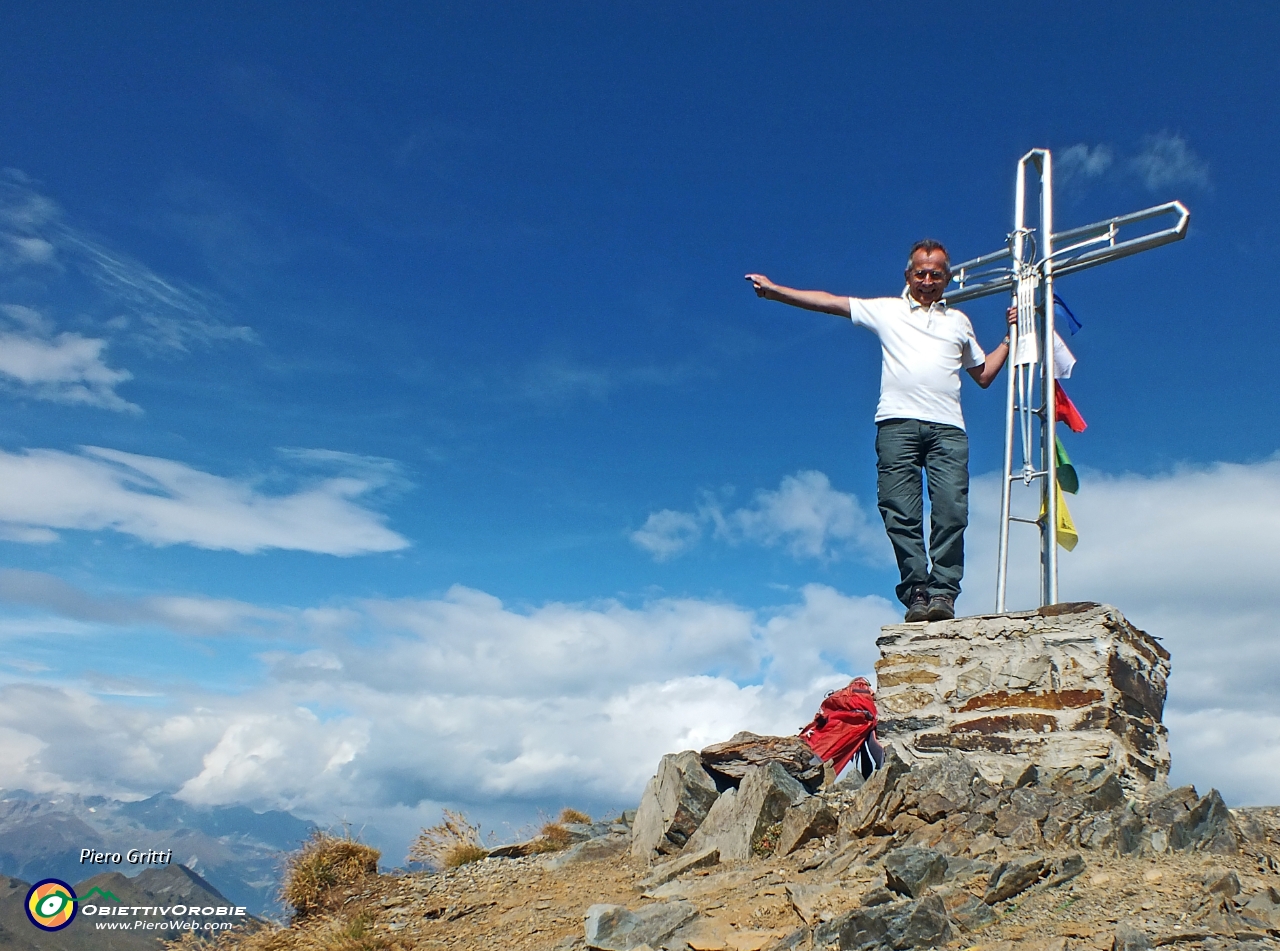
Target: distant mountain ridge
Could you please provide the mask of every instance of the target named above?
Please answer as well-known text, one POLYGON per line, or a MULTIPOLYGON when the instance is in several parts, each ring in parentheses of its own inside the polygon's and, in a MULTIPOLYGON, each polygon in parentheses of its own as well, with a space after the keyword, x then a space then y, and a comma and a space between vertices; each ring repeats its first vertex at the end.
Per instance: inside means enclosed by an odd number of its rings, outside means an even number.
POLYGON ((0 874, 31 882, 54 876, 72 883, 109 871, 132 877, 152 866, 134 864, 93 865, 79 862, 81 849, 125 854, 130 850, 173 850, 171 867, 182 864, 216 885, 216 890, 256 915, 278 913, 276 899, 283 853, 296 849, 317 827, 284 811, 255 812, 244 806, 193 806, 165 793, 134 802, 66 794, 37 794, 22 790, 4 790, 0 792, 0 874))

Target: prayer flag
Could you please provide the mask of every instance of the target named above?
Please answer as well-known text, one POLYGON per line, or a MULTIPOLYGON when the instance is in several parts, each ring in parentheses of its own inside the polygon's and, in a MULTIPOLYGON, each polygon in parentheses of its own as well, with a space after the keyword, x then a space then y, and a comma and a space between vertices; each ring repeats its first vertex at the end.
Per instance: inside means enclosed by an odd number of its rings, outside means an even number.
POLYGON ((1055 436, 1057 473, 1058 484, 1064 492, 1074 494, 1078 493, 1079 483, 1078 476, 1060 439, 1055 436))
POLYGON ((1067 395, 1061 385, 1055 385, 1055 415, 1057 419, 1065 423, 1072 431, 1077 433, 1082 432, 1087 428, 1087 424, 1067 395))
POLYGON ((1077 361, 1055 329, 1053 354, 1054 362, 1054 379, 1069 378, 1077 361))
POLYGON ((1072 336, 1082 328, 1082 324, 1059 295, 1054 294, 1055 316, 1055 324, 1062 322, 1066 324, 1072 336))
POLYGON ((1068 551, 1072 551, 1078 543, 1078 536, 1065 499, 1059 486, 1057 492, 1057 538, 1058 544, 1068 551))
MULTIPOLYGON (((1072 551, 1078 545, 1078 535, 1060 486, 1056 486, 1057 528, 1057 543, 1068 551, 1072 551)), ((1040 518, 1045 519, 1045 509, 1042 504, 1040 518)))

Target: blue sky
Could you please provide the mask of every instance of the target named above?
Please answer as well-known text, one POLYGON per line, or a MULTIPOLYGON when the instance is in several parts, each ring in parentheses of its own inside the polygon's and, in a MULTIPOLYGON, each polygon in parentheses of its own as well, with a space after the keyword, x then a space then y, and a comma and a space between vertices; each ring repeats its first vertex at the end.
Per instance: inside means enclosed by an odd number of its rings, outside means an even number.
MULTIPOLYGON (((445 804, 515 826, 567 803, 601 809, 633 805, 659 753, 722 739, 741 728, 790 733, 806 720, 825 690, 870 666, 895 579, 874 506, 875 339, 837 320, 756 300, 741 274, 861 296, 896 295, 906 248, 924 234, 944 240, 957 260, 998 248, 1011 225, 1014 162, 1032 146, 1054 149, 1062 228, 1181 197, 1194 213, 1187 241, 1063 280, 1058 289, 1084 323, 1069 389, 1090 429, 1064 437, 1083 482, 1071 505, 1082 543, 1061 562, 1063 599, 1111 601, 1174 650, 1169 724, 1177 779, 1221 787, 1230 802, 1262 802, 1280 782, 1274 567, 1280 549, 1280 416, 1273 407, 1280 339, 1267 271, 1277 227, 1275 11, 1269 5, 987 4, 980 16, 824 5, 441 6, 52 4, 3 11, 0 213, 0 786, 140 796, 158 792, 372 822, 392 853, 445 804)), ((988 391, 964 387, 975 486, 963 611, 991 608, 995 469, 999 466, 1004 379, 988 391)), ((1002 300, 965 307, 986 346, 1000 339, 1002 300)), ((1036 599, 1019 566, 1013 604, 1036 599)))

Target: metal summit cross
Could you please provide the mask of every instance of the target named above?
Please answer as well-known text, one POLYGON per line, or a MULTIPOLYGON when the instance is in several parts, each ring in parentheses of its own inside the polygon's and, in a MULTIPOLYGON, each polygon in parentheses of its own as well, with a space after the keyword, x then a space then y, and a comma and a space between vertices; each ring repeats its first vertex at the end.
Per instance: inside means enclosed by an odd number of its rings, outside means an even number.
POLYGON ((1187 207, 1175 200, 1140 211, 1057 233, 1053 232, 1052 161, 1049 149, 1033 149, 1019 160, 1016 172, 1014 229, 1005 248, 956 265, 953 270, 954 285, 944 297, 951 305, 1005 291, 1011 292, 1018 309, 1017 323, 1010 328, 1010 353, 997 577, 996 611, 1005 612, 1010 522, 1037 525, 1040 536, 1040 593, 1042 606, 1058 602, 1057 549, 1059 496, 1056 451, 1056 399, 1054 367, 1054 279, 1184 238, 1190 217, 1187 207), (1040 490, 1040 517, 1034 519, 1011 515, 1012 484, 1019 481, 1028 488, 1037 482, 1040 490), (1177 220, 1171 227, 1120 240, 1119 229, 1173 214, 1177 220), (1027 225, 1027 180, 1029 172, 1037 174, 1040 187, 1039 213, 1035 228, 1027 225), (1014 467, 1015 434, 1021 445, 1021 466, 1014 467))

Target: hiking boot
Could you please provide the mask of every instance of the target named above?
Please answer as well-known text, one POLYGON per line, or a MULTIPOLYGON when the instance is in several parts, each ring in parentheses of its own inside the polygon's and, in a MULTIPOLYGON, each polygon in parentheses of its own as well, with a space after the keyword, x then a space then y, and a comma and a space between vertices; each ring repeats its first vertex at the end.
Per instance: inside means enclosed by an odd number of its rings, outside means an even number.
POLYGON ((928 602, 926 612, 927 620, 932 621, 949 620, 955 618, 954 603, 954 598, 943 595, 934 595, 928 602))
POLYGON ((929 601, 926 588, 921 585, 913 588, 911 592, 906 613, 904 618, 905 622, 920 622, 928 619, 929 601))

